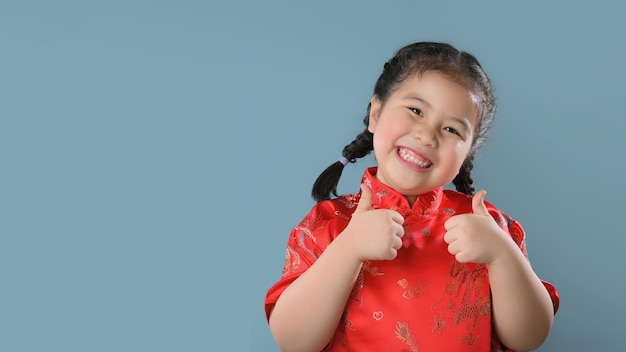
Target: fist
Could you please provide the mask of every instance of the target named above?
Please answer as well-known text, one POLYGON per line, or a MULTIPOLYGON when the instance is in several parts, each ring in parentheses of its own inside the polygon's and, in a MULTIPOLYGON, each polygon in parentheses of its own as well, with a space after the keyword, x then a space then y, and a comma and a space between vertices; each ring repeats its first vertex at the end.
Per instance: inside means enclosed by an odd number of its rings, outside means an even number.
POLYGON ((491 264, 496 261, 500 256, 505 255, 510 246, 513 242, 509 235, 500 228, 494 219, 489 213, 484 203, 484 198, 487 191, 481 190, 474 195, 472 199, 472 213, 453 216, 445 222, 444 226, 446 230, 444 237, 444 241, 448 244, 448 250, 450 254, 454 255, 456 260, 462 263, 470 262, 491 264))
POLYGON ((393 260, 397 255, 397 251, 402 245, 401 239, 404 234, 403 224, 404 220, 403 216, 396 211, 387 209, 372 209, 372 190, 366 185, 361 183, 361 197, 349 223, 342 235, 346 236, 351 241, 351 246, 360 260, 393 260))

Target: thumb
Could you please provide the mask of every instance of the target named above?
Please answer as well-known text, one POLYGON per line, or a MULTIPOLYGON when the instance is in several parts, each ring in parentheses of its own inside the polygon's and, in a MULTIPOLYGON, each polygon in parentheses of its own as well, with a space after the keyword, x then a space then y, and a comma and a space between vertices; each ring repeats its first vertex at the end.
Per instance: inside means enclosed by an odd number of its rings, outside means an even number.
POLYGON ((360 187, 361 191, 361 196, 355 212, 361 212, 365 211, 373 209, 372 208, 371 203, 372 205, 372 192, 369 186, 364 183, 362 183, 360 187))
POLYGON ((486 190, 482 190, 474 194, 474 195, 472 199, 472 209, 474 214, 480 215, 484 215, 488 216, 490 215, 484 203, 484 199, 486 194, 486 190))

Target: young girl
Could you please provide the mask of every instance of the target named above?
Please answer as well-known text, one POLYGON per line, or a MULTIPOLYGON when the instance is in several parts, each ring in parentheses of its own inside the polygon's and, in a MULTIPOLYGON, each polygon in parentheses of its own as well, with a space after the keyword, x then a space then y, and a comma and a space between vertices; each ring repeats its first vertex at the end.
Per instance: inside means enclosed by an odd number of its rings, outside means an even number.
POLYGON ((386 64, 378 80, 364 121, 366 129, 344 148, 341 159, 325 170, 315 182, 312 194, 318 202, 291 234, 282 278, 267 293, 265 306, 270 328, 282 351, 487 351, 533 349, 541 345, 549 333, 559 301, 555 287, 537 278, 527 259, 523 229, 520 224, 484 200, 486 191, 474 192, 470 173, 476 151, 484 142, 495 113, 495 101, 490 80, 474 57, 447 44, 424 42, 405 46, 386 64), (365 170, 359 195, 349 194, 332 199, 344 166, 374 150, 378 166, 365 170), (451 182, 458 191, 442 189, 451 182))

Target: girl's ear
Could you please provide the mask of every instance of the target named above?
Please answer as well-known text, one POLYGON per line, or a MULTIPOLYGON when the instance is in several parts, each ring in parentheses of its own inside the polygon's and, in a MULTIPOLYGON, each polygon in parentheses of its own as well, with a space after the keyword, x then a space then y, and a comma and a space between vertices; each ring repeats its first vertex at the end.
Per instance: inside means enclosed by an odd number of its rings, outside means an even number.
POLYGON ((381 108, 381 103, 377 96, 375 96, 371 99, 370 104, 369 121, 368 130, 369 132, 374 133, 378 120, 381 108))

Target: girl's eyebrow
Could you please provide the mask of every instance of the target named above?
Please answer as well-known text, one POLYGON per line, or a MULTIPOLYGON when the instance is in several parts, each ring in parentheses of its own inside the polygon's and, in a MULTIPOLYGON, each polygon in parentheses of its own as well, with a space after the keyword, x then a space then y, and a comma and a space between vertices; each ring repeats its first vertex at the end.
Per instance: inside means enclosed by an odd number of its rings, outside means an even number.
MULTIPOLYGON (((432 109, 432 105, 427 101, 417 96, 410 94, 406 96, 405 95, 404 99, 409 100, 414 100, 419 102, 425 105, 427 108, 432 109)), ((472 129, 470 124, 467 118, 461 118, 453 116, 449 116, 449 118, 463 125, 466 129, 466 130, 471 131, 472 129)))
POLYGON ((426 105, 426 107, 431 108, 432 108, 432 105, 430 103, 423 99, 417 96, 410 94, 406 96, 405 95, 404 99, 411 100, 415 100, 422 103, 422 104, 426 105))

